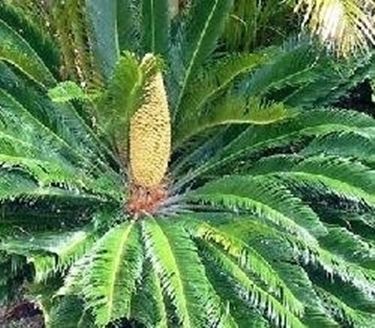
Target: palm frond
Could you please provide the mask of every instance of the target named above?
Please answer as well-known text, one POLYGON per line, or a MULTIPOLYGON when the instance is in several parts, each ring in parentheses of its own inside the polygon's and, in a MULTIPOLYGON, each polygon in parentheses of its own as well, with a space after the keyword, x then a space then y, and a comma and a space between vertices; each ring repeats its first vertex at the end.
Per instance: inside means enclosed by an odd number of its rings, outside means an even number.
POLYGON ((269 286, 268 290, 272 293, 276 294, 277 297, 281 298, 284 305, 297 315, 303 314, 303 306, 279 277, 276 271, 274 271, 272 267, 257 251, 249 246, 240 239, 232 236, 221 230, 206 223, 194 222, 193 220, 193 225, 190 225, 192 234, 196 237, 204 240, 222 248, 229 255, 235 259, 242 268, 251 272, 261 280, 265 285, 269 286))
POLYGON ((338 322, 344 325, 348 325, 354 327, 364 327, 373 325, 375 321, 374 315, 370 315, 359 310, 354 309, 349 306, 336 297, 325 290, 316 286, 317 291, 319 295, 320 294, 324 301, 327 309, 338 322))
POLYGON ((260 179, 256 177, 237 176, 229 176, 229 177, 214 181, 203 186, 187 197, 193 200, 200 200, 207 204, 211 204, 218 208, 221 205, 232 210, 234 212, 249 211, 280 226, 282 229, 301 236, 312 244, 316 244, 316 241, 312 234, 321 235, 325 234, 326 230, 315 213, 299 199, 292 194, 289 190, 281 185, 267 183, 265 179, 260 179))
POLYGON ((168 50, 169 46, 169 42, 170 18, 171 18, 168 0, 161 0, 157 1, 149 0, 142 0, 143 28, 143 38, 144 48, 145 52, 148 52, 156 54, 166 54, 168 50))
POLYGON ((75 296, 65 296, 59 300, 58 304, 52 307, 48 314, 49 319, 48 323, 51 328, 57 328, 61 327, 70 328, 91 328, 95 327, 93 320, 89 313, 84 309, 84 304, 82 300, 75 296))
POLYGON ((117 1, 104 2, 99 0, 85 0, 85 9, 89 34, 89 40, 95 56, 96 65, 100 68, 100 71, 106 82, 112 77, 115 66, 120 54, 116 22, 117 20, 117 1))
POLYGON ((241 54, 225 57, 212 63, 203 71, 198 73, 198 77, 193 80, 187 87, 186 93, 182 99, 180 111, 177 118, 183 121, 185 117, 190 115, 193 116, 192 111, 199 113, 207 102, 229 86, 235 79, 246 74, 248 74, 261 64, 267 61, 272 49, 267 49, 266 51, 262 51, 259 53, 241 54))
POLYGON ((318 35, 322 41, 326 43, 341 55, 349 55, 358 51, 367 51, 375 42, 375 27, 373 23, 372 11, 374 8, 374 3, 370 1, 331 0, 327 1, 303 0, 299 0, 295 10, 300 11, 304 14, 304 25, 308 24, 312 33, 318 35))
POLYGON ((170 299, 175 308, 178 320, 183 327, 199 326, 210 325, 221 322, 229 324, 232 318, 221 315, 221 304, 215 292, 207 279, 203 266, 197 254, 197 250, 189 236, 183 229, 176 226, 169 227, 167 223, 150 218, 144 223, 143 228, 146 241, 147 256, 150 260, 161 282, 163 290, 170 299))
POLYGON ((209 172, 212 174, 217 169, 223 170, 228 164, 245 158, 253 160, 262 156, 262 152, 272 149, 286 149, 286 153, 300 144, 312 139, 316 136, 320 137, 325 134, 336 132, 348 131, 356 127, 363 129, 374 125, 373 119, 368 116, 354 111, 324 110, 315 109, 302 112, 295 117, 282 123, 266 126, 251 126, 232 135, 222 134, 226 141, 225 146, 220 149, 215 149, 208 159, 201 163, 194 163, 194 157, 189 155, 185 158, 183 163, 178 166, 178 170, 175 174, 184 169, 188 166, 190 170, 189 174, 179 181, 178 187, 183 186, 198 177, 209 172))
POLYGON ((59 51, 51 36, 45 33, 44 29, 33 21, 31 17, 26 17, 18 7, 11 6, 4 2, 0 4, 0 19, 19 34, 25 41, 26 39, 28 43, 38 55, 52 73, 57 78, 59 74, 60 56, 59 51))
POLYGON ((117 0, 117 29, 119 46, 121 51, 129 51, 136 52, 141 49, 142 29, 142 12, 140 4, 140 1, 134 0, 117 0))
POLYGON ((196 113, 192 112, 182 120, 181 125, 176 127, 175 144, 175 149, 192 137, 217 126, 221 126, 237 124, 248 125, 267 125, 284 120, 293 116, 298 115, 298 110, 286 107, 283 103, 270 102, 257 97, 244 98, 243 95, 229 94, 211 103, 205 107, 201 113, 196 113))
POLYGON ((0 245, 0 249, 5 251, 10 254, 16 254, 24 256, 35 266, 35 282, 39 282, 45 280, 51 275, 62 270, 68 266, 78 258, 83 255, 88 248, 92 245, 93 241, 92 231, 86 230, 78 230, 64 233, 66 234, 40 233, 35 233, 32 238, 28 237, 9 238, 1 241, 0 245))
POLYGON ((2 40, 0 51, 0 59, 13 65, 40 84, 49 87, 55 85, 55 80, 52 74, 45 65, 42 60, 31 46, 17 33, 8 26, 4 21, 0 20, 0 36, 2 40))
MULTIPOLYGON (((97 325, 102 326, 121 318, 130 316, 131 307, 130 302, 135 289, 135 284, 141 272, 142 258, 141 248, 139 242, 139 234, 137 226, 133 223, 125 223, 114 228, 106 233, 85 256, 84 261, 79 263, 77 269, 83 271, 82 280, 77 282, 82 289, 80 293, 85 298, 87 306, 91 310, 97 325)), ((73 265, 72 271, 76 270, 73 265)))
POLYGON ((245 301, 256 307, 261 309, 270 320, 277 326, 301 327, 305 327, 298 317, 291 312, 279 302, 279 301, 266 291, 259 287, 257 285, 246 273, 246 272, 227 255, 222 251, 216 247, 208 244, 206 244, 202 247, 206 250, 209 260, 214 261, 220 270, 222 270, 229 278, 229 280, 237 290, 241 298, 245 301))
POLYGON ((182 64, 177 67, 172 62, 172 75, 174 80, 178 85, 176 94, 176 98, 172 100, 174 113, 176 116, 179 111, 179 108, 187 87, 194 75, 194 73, 214 49, 227 15, 232 5, 232 0, 209 0, 207 1, 194 1, 190 10, 190 14, 186 25, 180 33, 178 40, 172 45, 173 51, 178 53, 181 58, 182 64))
POLYGON ((170 313, 167 310, 163 293, 161 281, 152 266, 150 262, 146 260, 143 267, 142 276, 137 285, 137 289, 131 302, 132 308, 132 313, 131 317, 136 319, 139 322, 145 325, 145 327, 150 328, 156 327, 158 328, 167 327, 170 313))

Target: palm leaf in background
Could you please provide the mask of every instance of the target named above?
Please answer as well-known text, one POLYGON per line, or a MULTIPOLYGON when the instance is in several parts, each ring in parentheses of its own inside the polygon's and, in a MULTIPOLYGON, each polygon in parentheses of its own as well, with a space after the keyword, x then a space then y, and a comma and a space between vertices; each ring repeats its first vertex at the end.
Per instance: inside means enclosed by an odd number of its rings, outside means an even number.
POLYGON ((295 9, 297 11, 302 11, 304 16, 304 24, 308 24, 312 33, 319 35, 322 41, 326 43, 340 54, 346 55, 360 51, 367 50, 373 46, 375 42, 375 30, 373 24, 374 7, 375 3, 371 0, 367 1, 359 0, 325 0, 321 1, 311 0, 300 0, 295 9))
MULTIPOLYGON (((375 119, 354 111, 334 108, 333 104, 354 85, 374 75, 374 58, 371 50, 364 56, 334 59, 310 39, 291 37, 275 44, 266 37, 265 26, 251 27, 255 36, 244 49, 252 52, 233 53, 234 46, 228 43, 223 48, 223 32, 234 7, 231 0, 192 1, 178 14, 169 14, 167 1, 131 1, 70 0, 62 3, 52 1, 42 12, 35 1, 8 1, 0 7, 0 33, 5 41, 0 48, 0 196, 2 213, 0 219, 0 295, 3 303, 11 298, 11 287, 23 285, 25 294, 42 308, 47 327, 106 327, 130 321, 137 327, 371 327, 375 324, 375 257, 374 253, 375 169, 375 119)), ((259 17, 271 17, 259 7, 259 17)))

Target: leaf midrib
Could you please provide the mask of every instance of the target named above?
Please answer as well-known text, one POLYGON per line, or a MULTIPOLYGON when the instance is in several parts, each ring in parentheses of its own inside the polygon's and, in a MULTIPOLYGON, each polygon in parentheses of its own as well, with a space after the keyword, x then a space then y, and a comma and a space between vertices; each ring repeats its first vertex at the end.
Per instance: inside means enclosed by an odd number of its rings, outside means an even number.
POLYGON ((132 223, 130 223, 128 227, 123 231, 121 239, 117 249, 116 255, 113 262, 111 272, 112 272, 108 297, 108 303, 107 301, 108 309, 108 322, 111 320, 113 312, 113 308, 114 292, 116 279, 120 271, 121 265, 121 260, 126 248, 124 247, 132 229, 134 225, 133 221, 132 223))
POLYGON ((178 112, 181 102, 183 96, 188 82, 190 78, 190 75, 196 59, 200 50, 202 42, 206 35, 207 30, 210 24, 215 12, 218 5, 219 0, 215 0, 214 6, 213 7, 208 17, 201 34, 200 34, 195 51, 194 51, 184 78, 179 96, 177 103, 176 108, 174 115, 176 116, 178 112))

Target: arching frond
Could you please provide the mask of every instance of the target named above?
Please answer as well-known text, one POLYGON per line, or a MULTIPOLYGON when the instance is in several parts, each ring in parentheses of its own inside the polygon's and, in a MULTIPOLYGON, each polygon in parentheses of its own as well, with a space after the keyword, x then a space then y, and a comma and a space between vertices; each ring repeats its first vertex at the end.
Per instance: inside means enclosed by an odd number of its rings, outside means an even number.
POLYGON ((229 277, 229 281, 234 285, 242 299, 261 309, 270 320, 274 322, 276 326, 282 326, 284 325, 292 327, 305 327, 298 317, 293 314, 286 308, 275 298, 266 291, 258 287, 256 283, 227 255, 217 248, 217 247, 205 244, 204 246, 210 259, 216 263, 219 269, 220 269, 229 277))
POLYGON ((274 271, 272 267, 257 251, 249 246, 240 239, 232 236, 221 230, 204 223, 195 222, 195 225, 192 225, 192 234, 196 237, 217 245, 222 247, 224 251, 237 260, 239 266, 250 271, 265 284, 269 287, 269 291, 275 294, 282 299, 283 304, 296 314, 299 315, 303 314, 303 306, 279 277, 276 271, 274 271))
POLYGON ((48 312, 49 319, 48 323, 51 328, 57 328, 61 327, 70 328, 91 328, 95 327, 94 322, 92 318, 88 312, 84 308, 84 304, 82 300, 74 296, 65 296, 59 300, 58 305, 53 306, 49 313, 48 312))
POLYGON ((18 34, 7 25, 4 21, 0 20, 0 36, 2 40, 0 51, 0 59, 13 65, 37 82, 48 87, 55 85, 55 80, 52 74, 44 64, 33 48, 18 34))
POLYGON ((181 59, 182 63, 173 62, 171 66, 172 74, 174 80, 178 85, 175 94, 176 99, 172 99, 173 109, 176 116, 178 112, 183 97, 186 91, 187 86, 192 79, 194 74, 207 57, 214 49, 224 23, 231 6, 232 0, 209 0, 207 1, 194 1, 192 8, 189 9, 190 13, 185 26, 182 27, 181 34, 177 40, 178 43, 174 43, 172 47, 174 52, 176 52, 181 59))
POLYGON ((131 302, 132 310, 132 314, 131 316, 148 328, 154 328, 152 327, 162 328, 168 326, 168 318, 169 314, 167 310, 163 293, 161 280, 156 273, 150 262, 146 260, 143 267, 142 276, 137 285, 137 289, 131 302))
POLYGON ((374 315, 370 315, 362 312, 358 310, 354 309, 347 305, 338 298, 321 288, 315 287, 323 299, 327 309, 337 321, 344 325, 349 325, 355 327, 364 327, 373 325, 375 321, 374 315))
POLYGON ((257 53, 234 55, 216 61, 210 65, 195 78, 187 87, 186 93, 183 97, 179 114, 177 118, 183 121, 187 117, 192 117, 196 113, 200 113, 203 109, 205 104, 229 87, 231 83, 237 78, 246 74, 248 74, 261 64, 267 61, 272 49, 267 49, 267 51, 257 53))
POLYGON ((219 300, 208 280, 205 274, 204 268, 197 254, 197 250, 189 236, 183 229, 176 226, 170 227, 167 222, 158 222, 151 218, 144 222, 143 228, 146 240, 146 246, 147 254, 161 282, 164 293, 170 298, 173 305, 174 305, 178 320, 183 327, 212 325, 221 322, 229 324, 231 317, 226 317, 221 314, 221 305, 219 300))
POLYGON ((298 111, 292 108, 285 107, 283 103, 269 102, 255 97, 245 98, 241 95, 234 95, 230 94, 221 98, 205 107, 202 113, 192 113, 182 121, 183 123, 181 127, 177 126, 177 131, 175 137, 175 147, 178 148, 184 141, 188 140, 193 136, 218 126, 232 125, 237 124, 260 125, 267 125, 284 120, 293 116, 298 115, 298 111))
POLYGON ((130 316, 132 295, 135 291, 135 284, 141 272, 142 262, 142 249, 139 242, 139 234, 138 227, 133 223, 125 223, 108 231, 82 259, 75 264, 71 270, 71 275, 67 277, 79 286, 79 293, 83 296, 87 303, 87 308, 90 309, 95 319, 95 323, 99 326, 103 326, 111 322, 121 318, 130 316), (75 275, 78 274, 78 281, 75 275))
MULTIPOLYGON (((23 39, 27 41, 30 47, 32 47, 39 57, 45 64, 55 77, 57 77, 60 63, 59 51, 51 36, 45 33, 45 29, 31 17, 23 15, 22 10, 16 7, 8 5, 5 1, 0 4, 0 19, 19 34, 23 39)), ((39 10, 40 15, 43 10, 39 10)))
POLYGON ((265 179, 259 179, 255 177, 231 176, 209 183, 198 189, 190 196, 192 200, 197 199, 216 207, 221 205, 235 212, 249 211, 280 226, 287 231, 298 234, 312 244, 317 244, 313 234, 321 235, 326 233, 326 230, 315 213, 299 199, 292 194, 289 190, 281 185, 267 183, 265 179))
POLYGON ((94 239, 91 230, 78 230, 76 231, 66 232, 65 234, 45 233, 33 234, 32 238, 28 237, 24 237, 5 239, 0 243, 0 249, 5 251, 10 254, 18 254, 26 257, 30 263, 35 264, 35 281, 39 282, 46 279, 51 275, 65 268, 85 253, 88 248, 92 245, 94 239))
POLYGON ((96 64, 100 69, 101 73, 107 82, 112 77, 115 66, 120 54, 116 22, 117 20, 117 1, 104 2, 99 0, 85 0, 85 9, 89 34, 89 40, 92 47, 95 58, 96 64))

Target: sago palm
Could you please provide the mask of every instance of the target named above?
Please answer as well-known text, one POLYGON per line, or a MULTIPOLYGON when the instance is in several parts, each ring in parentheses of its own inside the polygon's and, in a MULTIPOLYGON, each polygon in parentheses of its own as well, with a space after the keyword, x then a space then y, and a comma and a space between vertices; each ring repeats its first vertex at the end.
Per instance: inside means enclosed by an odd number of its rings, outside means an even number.
MULTIPOLYGON (((282 47, 258 48, 254 53, 232 54, 214 51, 231 7, 231 0, 193 0, 182 15, 170 19, 167 0, 137 1, 68 0, 64 2, 50 2, 45 15, 40 10, 30 21, 9 5, 2 5, 0 12, 0 180, 1 216, 0 221, 1 289, 4 300, 23 277, 25 293, 43 309, 47 327, 112 327, 128 320, 140 327, 373 327, 375 303, 374 220, 375 194, 375 119, 356 112, 331 107, 352 86, 373 74, 372 56, 332 62, 313 42, 289 39, 282 47), (48 34, 48 29, 59 46, 60 56, 48 34)), ((36 5, 34 1, 14 2, 23 5, 36 5)))

